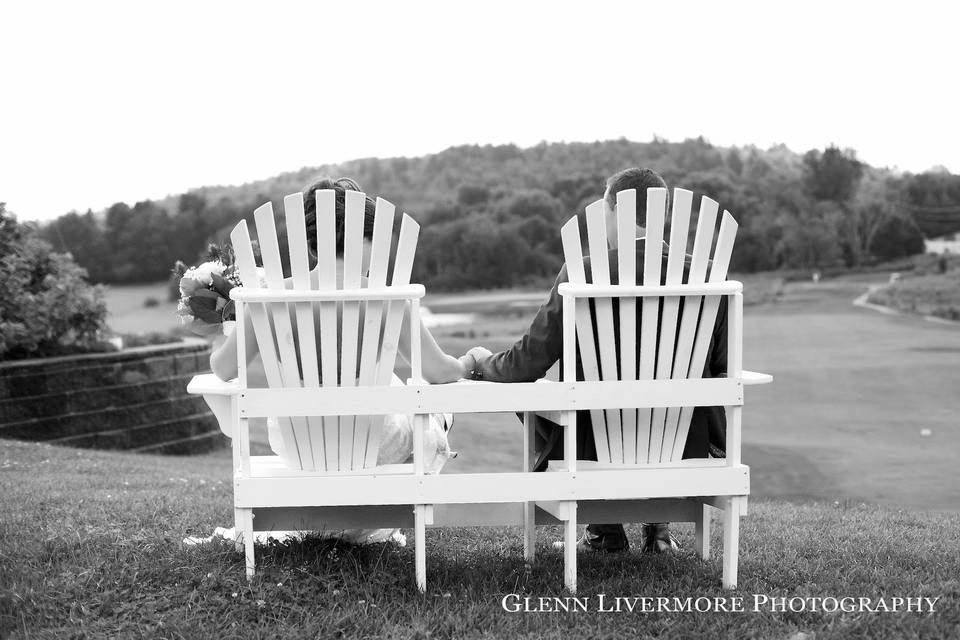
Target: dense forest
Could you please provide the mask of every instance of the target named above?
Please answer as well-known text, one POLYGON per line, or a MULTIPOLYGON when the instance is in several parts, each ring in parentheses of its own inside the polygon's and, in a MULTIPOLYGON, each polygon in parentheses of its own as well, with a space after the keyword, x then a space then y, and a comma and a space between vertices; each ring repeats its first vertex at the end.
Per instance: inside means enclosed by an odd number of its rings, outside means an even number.
POLYGON ((622 140, 588 143, 543 143, 525 150, 516 146, 461 146, 418 158, 363 159, 309 168, 238 186, 201 188, 162 200, 114 204, 104 212, 67 213, 39 231, 58 251, 69 251, 95 282, 116 283, 149 282, 167 278, 174 261, 196 262, 209 242, 224 242, 231 227, 241 218, 252 219, 252 209, 270 199, 278 212, 284 195, 303 189, 315 176, 351 176, 369 193, 387 198, 423 224, 415 278, 434 289, 463 289, 511 286, 553 277, 562 262, 558 229, 566 219, 603 195, 605 177, 625 167, 646 165, 662 174, 670 186, 683 187, 715 199, 742 224, 732 267, 736 271, 854 268, 923 251, 923 240, 960 229, 960 176, 939 169, 915 175, 874 168, 858 160, 854 151, 832 147, 798 154, 781 145, 764 150, 753 147, 716 147, 700 137, 676 143, 656 139, 646 144, 622 140))

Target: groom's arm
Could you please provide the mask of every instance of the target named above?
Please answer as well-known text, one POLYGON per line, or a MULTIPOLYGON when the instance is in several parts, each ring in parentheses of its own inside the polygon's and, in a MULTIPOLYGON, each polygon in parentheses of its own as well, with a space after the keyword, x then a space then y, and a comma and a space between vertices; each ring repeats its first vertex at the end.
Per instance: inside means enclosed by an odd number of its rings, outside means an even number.
POLYGON ((562 300, 558 292, 559 284, 567 281, 567 273, 565 264, 557 277, 546 302, 542 305, 522 338, 505 351, 478 359, 472 375, 473 379, 497 382, 529 382, 542 378, 562 354, 562 300))

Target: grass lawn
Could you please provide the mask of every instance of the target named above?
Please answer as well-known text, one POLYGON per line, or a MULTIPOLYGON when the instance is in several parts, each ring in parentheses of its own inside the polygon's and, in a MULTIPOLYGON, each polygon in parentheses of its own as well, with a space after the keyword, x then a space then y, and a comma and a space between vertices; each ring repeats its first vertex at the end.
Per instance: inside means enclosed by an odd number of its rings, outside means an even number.
POLYGON ((166 282, 137 285, 110 285, 106 287, 105 299, 108 310, 107 323, 112 330, 118 333, 136 333, 167 332, 176 329, 179 325, 176 313, 177 303, 168 301, 169 288, 166 282), (151 298, 157 302, 156 306, 149 307, 145 306, 146 301, 151 298))
MULTIPOLYGON (((260 549, 260 573, 252 583, 245 581, 242 556, 225 543, 186 548, 180 541, 187 535, 205 535, 231 521, 230 461, 223 455, 177 458, 71 449, 0 440, 0 541, 0 637, 22 638, 147 637, 191 638, 338 637, 423 638, 469 637, 506 638, 654 637, 677 638, 956 638, 960 632, 960 516, 907 511, 849 503, 804 505, 757 499, 742 524, 740 586, 733 594, 744 597, 743 613, 664 613, 597 612, 598 596, 729 597, 720 587, 719 553, 706 563, 694 556, 691 529, 676 527, 685 549, 675 556, 618 555, 609 557, 580 555, 579 596, 590 598, 587 612, 509 613, 500 606, 504 595, 563 597, 561 556, 548 545, 560 533, 558 528, 540 528, 537 563, 524 566, 520 529, 456 529, 427 531, 428 593, 419 596, 413 584, 413 549, 382 545, 359 548, 315 540, 260 549), (753 593, 773 597, 939 597, 933 613, 771 611, 768 604, 753 612, 753 593)), ((719 522, 715 522, 714 549, 719 552, 719 522)))
MULTIPOLYGON (((259 550, 260 576, 249 585, 243 577, 243 560, 229 545, 182 546, 185 535, 209 535, 215 526, 232 524, 229 455, 224 451, 192 458, 167 458, 0 442, 0 637, 384 637, 551 637, 956 638, 960 636, 960 477, 957 464, 960 373, 960 329, 908 316, 887 316, 851 306, 850 301, 886 275, 869 274, 809 283, 750 284, 765 291, 746 311, 744 366, 776 376, 772 386, 748 390, 744 422, 744 460, 753 469, 750 515, 742 521, 740 594, 748 604, 745 613, 597 613, 598 596, 721 597, 719 554, 705 564, 692 553, 692 529, 676 527, 685 549, 677 556, 581 557, 578 595, 590 598, 590 611, 571 613, 507 613, 500 605, 503 595, 562 596, 562 558, 548 546, 561 530, 540 528, 537 564, 524 566, 518 529, 428 530, 428 594, 416 594, 413 577, 413 549, 388 546, 352 548, 316 540, 259 550), (798 597, 939 597, 935 613, 751 612, 752 594, 798 597)), ((437 328, 438 342, 453 354, 479 343, 500 350, 520 336, 545 294, 514 292, 477 296, 435 295, 425 302, 436 313, 476 313, 471 324, 437 328)), ((510 415, 459 416, 450 443, 462 455, 447 465, 450 472, 519 469, 521 433, 516 419, 510 415)), ((128 302, 144 292, 126 297, 126 319, 164 312, 128 302)), ((715 522, 713 545, 720 552, 719 522, 715 522)), ((636 544, 638 529, 627 528, 636 544)))

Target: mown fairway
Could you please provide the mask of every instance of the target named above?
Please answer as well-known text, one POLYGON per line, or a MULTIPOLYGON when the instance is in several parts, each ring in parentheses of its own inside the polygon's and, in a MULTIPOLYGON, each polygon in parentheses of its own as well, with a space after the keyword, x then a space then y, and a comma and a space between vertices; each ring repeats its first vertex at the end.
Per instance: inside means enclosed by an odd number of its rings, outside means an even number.
MULTIPOLYGON (((774 384, 747 389, 744 417, 744 461, 752 467, 752 494, 793 500, 866 501, 912 508, 960 512, 960 325, 936 324, 917 317, 884 315, 850 304, 871 283, 885 281, 885 275, 788 284, 776 301, 746 307, 744 368, 774 374, 774 384)), ((474 328, 447 328, 437 333, 442 346, 457 354, 476 343, 497 350, 517 339, 537 309, 538 300, 523 308, 519 302, 436 296, 427 302, 435 312, 494 311, 499 315, 480 315, 474 328)), ((457 471, 519 468, 521 431, 514 415, 460 416, 450 445, 463 453, 447 467, 457 471)), ((747 287, 763 285, 747 281, 747 287)))

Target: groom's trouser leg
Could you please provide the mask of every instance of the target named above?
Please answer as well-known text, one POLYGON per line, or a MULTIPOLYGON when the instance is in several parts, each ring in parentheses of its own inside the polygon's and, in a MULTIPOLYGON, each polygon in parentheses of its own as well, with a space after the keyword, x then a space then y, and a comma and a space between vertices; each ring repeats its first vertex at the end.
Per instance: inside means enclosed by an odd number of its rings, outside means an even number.
MULTIPOLYGON (((529 415, 534 424, 536 459, 533 470, 537 472, 545 471, 550 460, 563 460, 564 456, 563 431, 562 427, 554 422, 534 414, 529 415)), ((583 460, 596 460, 597 458, 592 429, 581 426, 589 426, 589 412, 578 412, 577 447, 577 458, 583 460)), ((613 546, 619 548, 618 540, 622 540, 622 546, 627 547, 627 538, 622 524, 587 524, 587 533, 609 539, 613 546)), ((524 414, 518 414, 522 421, 524 414)))

